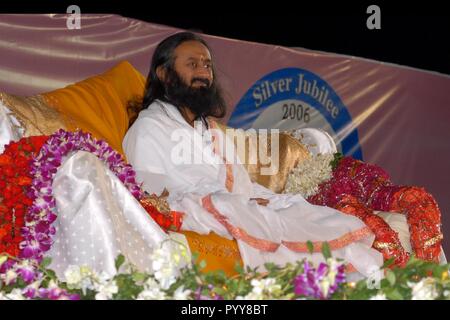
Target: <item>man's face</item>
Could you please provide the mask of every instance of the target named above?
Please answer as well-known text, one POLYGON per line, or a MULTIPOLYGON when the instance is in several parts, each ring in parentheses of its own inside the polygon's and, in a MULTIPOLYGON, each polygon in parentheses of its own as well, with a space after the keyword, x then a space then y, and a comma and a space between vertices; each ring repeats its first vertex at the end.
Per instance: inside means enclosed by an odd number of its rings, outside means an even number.
POLYGON ((192 88, 207 88, 211 87, 213 80, 213 76, 211 55, 208 49, 202 43, 195 41, 186 41, 177 47, 174 51, 175 60, 174 63, 174 68, 178 75, 186 85, 192 88))
POLYGON ((171 103, 179 107, 187 107, 194 113, 196 117, 208 116, 223 117, 225 104, 221 90, 213 78, 213 70, 211 60, 211 55, 207 47, 196 41, 186 41, 179 45, 174 51, 174 59, 173 66, 166 69, 157 69, 158 76, 165 82, 165 97, 171 103))

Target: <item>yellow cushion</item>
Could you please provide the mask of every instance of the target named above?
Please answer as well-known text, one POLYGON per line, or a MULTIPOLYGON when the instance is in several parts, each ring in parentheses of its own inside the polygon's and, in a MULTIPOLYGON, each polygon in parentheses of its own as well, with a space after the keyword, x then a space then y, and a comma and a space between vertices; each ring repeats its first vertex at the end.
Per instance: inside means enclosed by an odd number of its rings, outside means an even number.
POLYGON ((218 270, 223 270, 227 276, 232 276, 238 273, 235 271, 236 264, 243 265, 238 246, 236 241, 223 238, 212 232, 207 235, 201 235, 197 233, 189 231, 181 231, 179 232, 185 235, 192 253, 198 253, 198 258, 197 262, 201 262, 203 259, 206 263, 206 267, 201 271, 206 272, 218 270))
POLYGON ((70 130, 80 129, 92 133, 96 138, 105 140, 116 150, 123 154, 122 145, 122 141, 128 128, 129 118, 127 111, 127 105, 130 100, 142 98, 145 86, 145 77, 141 74, 127 61, 123 61, 105 73, 92 77, 82 81, 54 91, 42 94, 48 104, 58 110, 63 117, 66 123, 66 127, 70 130))

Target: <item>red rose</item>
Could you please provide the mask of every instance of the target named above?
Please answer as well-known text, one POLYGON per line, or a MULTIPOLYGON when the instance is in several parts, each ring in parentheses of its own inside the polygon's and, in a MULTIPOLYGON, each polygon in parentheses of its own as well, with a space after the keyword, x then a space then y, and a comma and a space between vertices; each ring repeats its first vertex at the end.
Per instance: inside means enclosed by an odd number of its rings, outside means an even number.
POLYGON ((4 172, 5 177, 13 177, 15 173, 13 168, 12 168, 8 166, 9 167, 5 167, 3 170, 3 174, 4 172))
POLYGON ((2 166, 11 165, 13 162, 12 158, 8 155, 3 154, 1 155, 0 156, 0 167, 2 166))
POLYGON ((21 176, 16 179, 18 185, 21 186, 27 186, 31 185, 32 181, 33 180, 29 177, 25 176, 21 176))
POLYGON ((0 227, 0 241, 5 237, 8 232, 2 227, 0 227))
POLYGON ((27 152, 31 152, 34 151, 32 146, 26 143, 25 144, 21 144, 22 150, 27 152))

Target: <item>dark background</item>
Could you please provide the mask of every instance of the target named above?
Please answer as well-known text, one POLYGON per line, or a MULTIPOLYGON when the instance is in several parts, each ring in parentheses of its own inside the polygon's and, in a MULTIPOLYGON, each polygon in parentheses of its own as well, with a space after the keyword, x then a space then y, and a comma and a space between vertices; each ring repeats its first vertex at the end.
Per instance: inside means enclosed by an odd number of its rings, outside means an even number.
POLYGON ((271 0, 250 1, 246 0, 209 1, 195 0, 157 0, 63 1, 41 1, 32 2, 16 1, 3 1, 0 5, 0 11, 14 13, 65 13, 68 6, 72 4, 80 5, 81 13, 113 13, 150 22, 203 32, 208 34, 237 39, 291 47, 298 47, 361 57, 450 74, 450 10, 441 2, 431 0, 423 1, 357 1, 359 2, 298 0, 293 1, 271 0), (381 10, 381 30, 369 30, 366 26, 366 21, 369 16, 366 11, 370 4, 377 4, 381 10))
POLYGON ((126 14, 131 17, 151 22, 174 26, 179 28, 199 30, 212 35, 291 47, 300 47, 322 51, 338 53, 367 58, 450 74, 450 17, 435 15, 406 14, 400 15, 393 11, 385 10, 381 4, 381 30, 369 30, 366 26, 366 21, 369 16, 364 8, 358 12, 352 11, 352 14, 342 15, 319 14, 311 9, 295 15, 288 12, 284 14, 257 15, 232 14, 224 16, 167 15, 143 14, 131 12, 126 14))

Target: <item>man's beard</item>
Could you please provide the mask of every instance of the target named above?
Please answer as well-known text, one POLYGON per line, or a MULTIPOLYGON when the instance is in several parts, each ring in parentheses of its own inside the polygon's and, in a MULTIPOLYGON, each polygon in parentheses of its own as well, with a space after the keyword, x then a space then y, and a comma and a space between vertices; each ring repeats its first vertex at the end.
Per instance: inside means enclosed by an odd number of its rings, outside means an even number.
POLYGON ((187 85, 179 76, 176 71, 169 71, 166 87, 166 99, 178 108, 183 107, 189 108, 194 114, 196 119, 211 116, 219 118, 224 116, 225 110, 225 105, 220 88, 216 84, 214 81, 211 85, 208 79, 202 78, 193 78, 190 85, 187 85), (202 82, 207 86, 197 87, 191 87, 194 82, 202 82))

